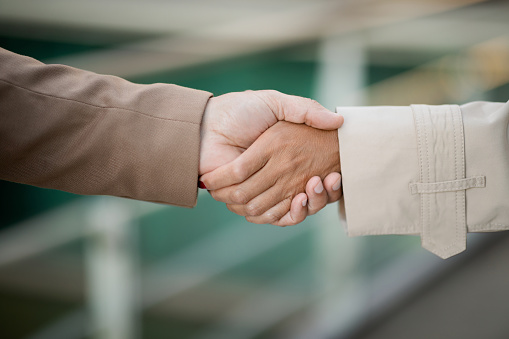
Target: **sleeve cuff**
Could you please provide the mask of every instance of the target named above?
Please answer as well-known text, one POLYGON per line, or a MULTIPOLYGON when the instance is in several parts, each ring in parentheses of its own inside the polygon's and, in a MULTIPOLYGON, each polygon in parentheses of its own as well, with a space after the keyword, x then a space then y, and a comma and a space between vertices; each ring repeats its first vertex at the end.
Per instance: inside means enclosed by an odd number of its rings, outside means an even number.
POLYGON ((207 103, 211 95, 210 93, 173 85, 162 85, 169 87, 168 95, 160 100, 161 106, 155 111, 162 119, 158 120, 150 119, 153 126, 152 131, 148 131, 144 147, 140 148, 139 158, 146 158, 145 163, 148 169, 139 173, 145 178, 139 178, 139 183, 145 183, 146 187, 143 191, 151 196, 136 196, 137 199, 159 202, 186 207, 192 207, 196 205, 200 147, 200 129, 202 117, 207 103))
POLYGON ((466 249, 466 211, 465 190, 484 186, 484 178, 466 178, 462 114, 459 107, 454 105, 432 106, 414 105, 410 107, 338 107, 337 111, 345 116, 345 122, 338 132, 342 170, 344 199, 341 211, 349 236, 384 234, 420 234, 423 247, 445 259, 466 249))
POLYGON ((343 189, 344 194, 342 218, 347 221, 347 232, 349 236, 392 234, 419 234, 418 216, 419 212, 419 200, 417 196, 412 196, 408 190, 408 183, 418 181, 418 170, 417 147, 411 107, 338 107, 337 112, 344 116, 345 122, 338 131, 343 189))

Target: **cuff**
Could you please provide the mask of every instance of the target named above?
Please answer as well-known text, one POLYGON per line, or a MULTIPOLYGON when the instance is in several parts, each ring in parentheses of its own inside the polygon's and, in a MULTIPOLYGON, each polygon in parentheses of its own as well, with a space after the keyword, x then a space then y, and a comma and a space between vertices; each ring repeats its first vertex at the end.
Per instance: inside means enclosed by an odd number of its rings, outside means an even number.
POLYGON ((210 93, 173 85, 162 85, 169 88, 168 95, 160 100, 161 104, 160 109, 156 111, 162 119, 158 121, 151 118, 151 123, 156 125, 147 138, 144 150, 153 150, 140 157, 146 157, 146 164, 152 169, 145 173, 146 177, 139 181, 147 184, 146 191, 151 197, 135 197, 138 199, 171 204, 186 207, 192 207, 196 205, 200 147, 200 129, 202 118, 207 102, 212 95, 210 93))
POLYGON ((462 117, 459 107, 452 105, 436 106, 414 105, 409 107, 338 107, 337 111, 345 116, 345 122, 338 132, 342 170, 344 198, 341 217, 347 221, 347 231, 350 236, 385 234, 421 234, 422 246, 444 259, 465 250, 466 244, 465 189, 484 186, 483 178, 465 178, 464 142, 462 117))
POLYGON ((134 199, 169 204, 186 207, 196 206, 200 147, 200 129, 202 117, 207 103, 211 95, 210 93, 173 85, 161 84, 135 85, 140 87, 140 95, 131 103, 131 107, 141 113, 122 116, 114 130, 123 129, 121 140, 123 144, 122 161, 122 171, 116 177, 117 186, 113 189, 107 190, 106 194, 118 195, 134 199))

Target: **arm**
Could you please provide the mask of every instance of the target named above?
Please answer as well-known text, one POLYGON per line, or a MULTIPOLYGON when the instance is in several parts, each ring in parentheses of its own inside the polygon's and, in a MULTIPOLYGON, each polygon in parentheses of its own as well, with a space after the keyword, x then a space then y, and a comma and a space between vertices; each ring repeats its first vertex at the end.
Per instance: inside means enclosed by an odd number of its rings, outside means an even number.
POLYGON ((344 198, 342 202, 341 215, 347 222, 348 234, 352 236, 383 234, 420 234, 424 247, 445 259, 466 249, 466 233, 505 230, 509 229, 509 103, 475 102, 461 106, 450 105, 436 106, 415 105, 410 107, 338 107, 337 111, 345 115, 345 123, 338 133, 339 137, 344 198))
POLYGON ((213 99, 209 93, 167 84, 138 85, 113 76, 101 75, 61 65, 45 65, 33 59, 15 54, 0 48, 0 179, 83 194, 105 194, 190 207, 196 204, 196 191, 198 175, 234 159, 264 131, 279 120, 286 120, 326 129, 337 129, 342 123, 343 119, 310 99, 287 95, 274 91, 231 93, 213 99))
MULTIPOLYGON (((345 124, 338 130, 344 198, 341 202, 341 215, 347 222, 348 235, 421 234, 423 247, 445 259, 466 249, 466 233, 509 230, 509 103, 495 103, 477 102, 460 106, 449 105, 437 106, 416 105, 409 107, 338 107, 338 112, 345 116, 345 124)), ((295 201, 306 197, 292 194, 293 185, 303 185, 297 178, 320 174, 320 159, 333 159, 322 153, 326 140, 315 142, 312 148, 317 152, 309 152, 309 138, 300 139, 301 146, 288 149, 284 147, 278 153, 271 145, 283 145, 292 139, 292 134, 278 133, 279 140, 263 144, 256 143, 235 161, 203 177, 213 191, 214 197, 229 204, 229 209, 239 214, 247 216, 249 221, 282 223, 289 215, 282 216, 281 211, 299 209, 295 201), (311 167, 302 166, 299 160, 299 152, 291 152, 296 149, 314 161, 311 167), (266 210, 265 201, 282 201, 286 208, 266 210), (282 166, 267 166, 269 159, 275 161, 282 158, 287 160, 282 166), (290 207, 288 197, 296 197, 290 207), (268 182, 271 189, 264 190, 268 182), (269 195, 270 190, 279 192, 269 195)))
POLYGON ((201 118, 210 93, 164 84, 138 85, 116 77, 96 74, 61 65, 45 65, 35 60, 0 49, 0 179, 83 194, 105 194, 192 207, 196 202, 196 185, 198 176, 200 128, 201 118))

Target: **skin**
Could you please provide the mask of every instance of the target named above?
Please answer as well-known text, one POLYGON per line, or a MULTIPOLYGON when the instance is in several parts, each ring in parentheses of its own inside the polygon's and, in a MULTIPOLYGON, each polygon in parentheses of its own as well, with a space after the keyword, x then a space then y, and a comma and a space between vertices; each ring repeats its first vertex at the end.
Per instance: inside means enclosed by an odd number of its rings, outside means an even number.
POLYGON ((249 221, 255 223, 270 223, 283 226, 293 224, 301 219, 304 214, 314 214, 328 202, 337 200, 340 196, 340 164, 337 131, 320 130, 303 125, 286 122, 278 122, 264 133, 243 153, 233 161, 203 176, 202 180, 216 200, 225 202, 229 210, 245 217, 249 221), (322 185, 322 180, 332 191, 330 196, 322 185), (303 206, 306 199, 310 202, 303 206), (308 207, 305 211, 302 207, 308 207))
MULTIPOLYGON (((199 173, 205 174, 233 161, 246 151, 264 132, 279 121, 289 121, 298 124, 304 124, 318 129, 329 130, 336 134, 343 121, 343 117, 329 111, 315 101, 311 99, 288 95, 273 90, 251 91, 230 93, 209 99, 201 126, 201 139, 199 173)), ((288 211, 288 215, 283 221, 289 225, 303 221, 307 215, 313 214, 323 208, 327 203, 336 201, 340 198, 341 194, 339 189, 334 190, 340 179, 339 173, 332 172, 326 177, 314 178, 310 175, 309 185, 299 187, 301 194, 295 196, 295 201, 291 203, 292 208, 288 211), (326 187, 321 193, 316 193, 314 188, 321 185, 326 187)), ((210 190, 207 180, 203 180, 207 176, 202 176, 201 180, 210 190)))
POLYGON ((329 130, 337 130, 343 124, 343 117, 327 110, 316 101, 306 98, 288 95, 272 90, 235 92, 211 98, 206 106, 201 127, 200 161, 199 168, 200 175, 211 171, 235 159, 241 154, 270 127, 279 121, 287 121, 299 124, 304 124, 318 129, 329 130))

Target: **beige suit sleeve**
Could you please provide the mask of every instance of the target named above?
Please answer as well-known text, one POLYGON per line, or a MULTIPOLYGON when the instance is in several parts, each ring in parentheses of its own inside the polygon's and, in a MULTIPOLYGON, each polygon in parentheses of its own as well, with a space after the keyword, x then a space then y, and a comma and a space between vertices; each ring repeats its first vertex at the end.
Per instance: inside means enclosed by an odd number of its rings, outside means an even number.
POLYGON ((509 103, 474 102, 463 106, 449 105, 436 106, 414 105, 407 107, 338 107, 337 111, 345 116, 345 124, 338 130, 343 181, 344 198, 341 202, 341 214, 350 236, 385 234, 417 234, 421 236, 423 247, 445 259, 466 249, 466 233, 509 230, 509 103))
POLYGON ((111 195, 191 207, 196 204, 199 155, 200 125, 203 112, 211 93, 204 92, 167 84, 137 85, 113 76, 101 75, 61 65, 45 65, 35 60, 0 49, 0 179, 81 194, 111 195))

